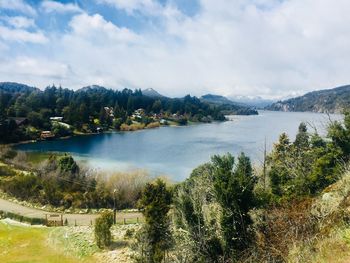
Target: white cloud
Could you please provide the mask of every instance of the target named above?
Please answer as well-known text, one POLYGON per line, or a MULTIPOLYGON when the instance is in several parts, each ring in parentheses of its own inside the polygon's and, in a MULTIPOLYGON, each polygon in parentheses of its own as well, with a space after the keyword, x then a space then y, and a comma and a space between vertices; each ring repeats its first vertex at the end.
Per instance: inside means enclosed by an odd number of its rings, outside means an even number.
POLYGON ((76 4, 70 3, 65 4, 55 1, 48 0, 44 0, 41 4, 41 7, 44 12, 49 13, 55 12, 60 13, 79 13, 84 11, 76 4))
POLYGON ((0 63, 0 74, 7 76, 6 80, 11 81, 22 82, 34 86, 45 87, 50 84, 54 82, 57 84, 67 81, 67 77, 72 75, 70 67, 66 64, 59 62, 54 62, 50 60, 43 58, 36 58, 24 56, 20 56, 16 57, 10 58, 3 60, 3 63, 0 63))
POLYGON ((36 12, 34 8, 30 5, 25 2, 26 1, 20 0, 0 0, 0 9, 13 10, 18 11, 24 13, 28 15, 36 15, 36 12))
MULTIPOLYGON (((70 26, 73 32, 73 36, 77 36, 81 37, 90 38, 95 41, 108 44, 113 43, 110 41, 118 41, 121 43, 126 42, 137 41, 137 35, 131 31, 125 28, 121 28, 110 22, 105 20, 101 15, 95 14, 91 16, 85 13, 73 17, 70 23, 70 26)), ((118 42, 114 42, 114 44, 118 44, 118 42)))
POLYGON ((6 41, 25 42, 35 43, 39 44, 43 44, 48 42, 48 40, 45 35, 41 32, 31 32, 21 29, 11 29, 7 27, 3 26, 0 25, 0 38, 6 41))
POLYGON ((33 28, 35 27, 35 23, 34 19, 29 18, 21 16, 2 16, 0 19, 5 21, 8 24, 15 28, 33 28))

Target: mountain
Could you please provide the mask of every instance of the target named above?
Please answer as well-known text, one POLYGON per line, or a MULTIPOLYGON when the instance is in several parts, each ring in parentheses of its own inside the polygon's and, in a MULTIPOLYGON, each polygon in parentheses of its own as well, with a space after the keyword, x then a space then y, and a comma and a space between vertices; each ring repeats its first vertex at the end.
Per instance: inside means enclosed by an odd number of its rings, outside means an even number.
POLYGON ((89 85, 91 86, 87 86, 79 89, 75 92, 80 92, 95 91, 106 91, 107 89, 105 87, 97 85, 89 85))
POLYGON ((274 103, 266 108, 267 110, 282 111, 307 111, 325 113, 323 112, 334 113, 341 113, 345 109, 350 107, 350 84, 345 86, 335 88, 310 92, 302 96, 274 103))
POLYGON ((203 95, 200 99, 205 102, 209 103, 218 104, 226 104, 230 105, 235 104, 234 102, 225 97, 220 95, 206 94, 207 95, 203 95))
POLYGON ((30 93, 37 90, 39 91, 39 89, 23 84, 12 82, 0 82, 0 91, 11 93, 30 93))
POLYGON ((151 88, 146 89, 142 90, 142 94, 149 97, 155 98, 159 98, 166 97, 162 95, 155 90, 151 88))
POLYGON ((205 94, 207 95, 203 95, 200 99, 202 102, 209 103, 209 104, 219 106, 224 114, 227 115, 233 114, 238 115, 257 115, 258 113, 254 108, 234 102, 223 96, 219 95, 209 94, 205 94))
POLYGON ((263 108, 272 104, 276 101, 275 100, 265 99, 259 96, 249 97, 251 96, 233 96, 228 99, 230 99, 234 102, 238 103, 239 104, 245 105, 258 108, 263 108))

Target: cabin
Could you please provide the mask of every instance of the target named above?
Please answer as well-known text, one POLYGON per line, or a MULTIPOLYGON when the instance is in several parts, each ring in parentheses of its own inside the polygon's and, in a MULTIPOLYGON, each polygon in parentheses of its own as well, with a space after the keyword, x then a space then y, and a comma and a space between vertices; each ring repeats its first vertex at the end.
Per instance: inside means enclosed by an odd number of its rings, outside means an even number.
POLYGON ((56 136, 50 131, 42 131, 40 137, 43 141, 44 140, 52 139, 56 136))
POLYGON ((9 118, 9 120, 13 120, 15 121, 17 126, 27 125, 29 122, 27 118, 21 117, 17 117, 13 118, 9 118))
POLYGON ((63 117, 50 117, 50 121, 57 121, 61 122, 63 119, 63 117))
POLYGON ((108 116, 114 118, 114 111, 112 107, 104 107, 104 109, 105 111, 108 116))

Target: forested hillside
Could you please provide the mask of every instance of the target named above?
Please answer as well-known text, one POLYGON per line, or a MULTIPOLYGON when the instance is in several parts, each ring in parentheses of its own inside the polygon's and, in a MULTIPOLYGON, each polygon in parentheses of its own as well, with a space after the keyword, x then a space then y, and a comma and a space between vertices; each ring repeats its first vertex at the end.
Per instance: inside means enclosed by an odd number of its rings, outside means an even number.
POLYGON ((225 97, 220 95, 207 94, 202 96, 200 99, 203 102, 208 103, 212 105, 218 105, 229 113, 232 110, 239 115, 257 115, 258 113, 255 109, 246 105, 232 101, 225 97))
POLYGON ((279 101, 265 108, 269 110, 280 111, 307 111, 325 113, 341 113, 345 108, 349 107, 350 103, 350 85, 339 87, 325 90, 315 91, 311 92, 299 97, 293 98, 283 101, 279 101))
POLYGON ((240 114, 240 107, 230 107, 218 105, 212 105, 202 102, 198 98, 188 95, 182 98, 153 97, 144 95, 141 90, 132 90, 128 89, 118 90, 107 89, 99 86, 89 86, 76 91, 60 87, 50 86, 43 91, 22 84, 5 82, 0 84, 0 142, 13 142, 30 139, 37 139, 42 131, 47 131, 46 136, 53 136, 60 137, 70 135, 74 131, 87 133, 111 129, 122 130, 131 130, 162 125, 172 123, 183 125, 188 121, 201 122, 209 122, 213 120, 225 120, 224 113, 240 114))

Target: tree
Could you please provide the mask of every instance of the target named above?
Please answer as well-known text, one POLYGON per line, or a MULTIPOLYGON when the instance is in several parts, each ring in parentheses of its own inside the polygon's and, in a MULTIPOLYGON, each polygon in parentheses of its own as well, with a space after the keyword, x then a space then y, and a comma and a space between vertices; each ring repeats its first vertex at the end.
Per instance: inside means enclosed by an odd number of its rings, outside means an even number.
POLYGON ((111 233, 110 229, 113 224, 113 213, 110 211, 105 211, 103 212, 102 212, 101 216, 96 219, 94 231, 96 243, 99 248, 101 248, 108 247, 111 243, 111 233))
POLYGON ((255 206, 255 197, 253 192, 256 181, 253 175, 250 160, 242 153, 238 158, 238 164, 235 165, 234 157, 230 154, 222 156, 214 156, 212 159, 213 168, 214 170, 213 175, 214 187, 217 200, 222 208, 221 228, 223 233, 226 258, 231 259, 237 258, 237 254, 239 253, 248 247, 251 241, 251 236, 249 230, 252 221, 248 212, 255 206))
POLYGON ((165 184, 162 180, 158 179, 155 183, 148 183, 145 187, 140 202, 140 206, 143 210, 143 214, 145 217, 146 224, 143 230, 143 244, 145 248, 141 256, 141 260, 152 263, 160 263, 165 256, 165 251, 171 247, 171 235, 169 225, 168 213, 170 209, 171 200, 172 196, 170 191, 167 188, 165 184))

